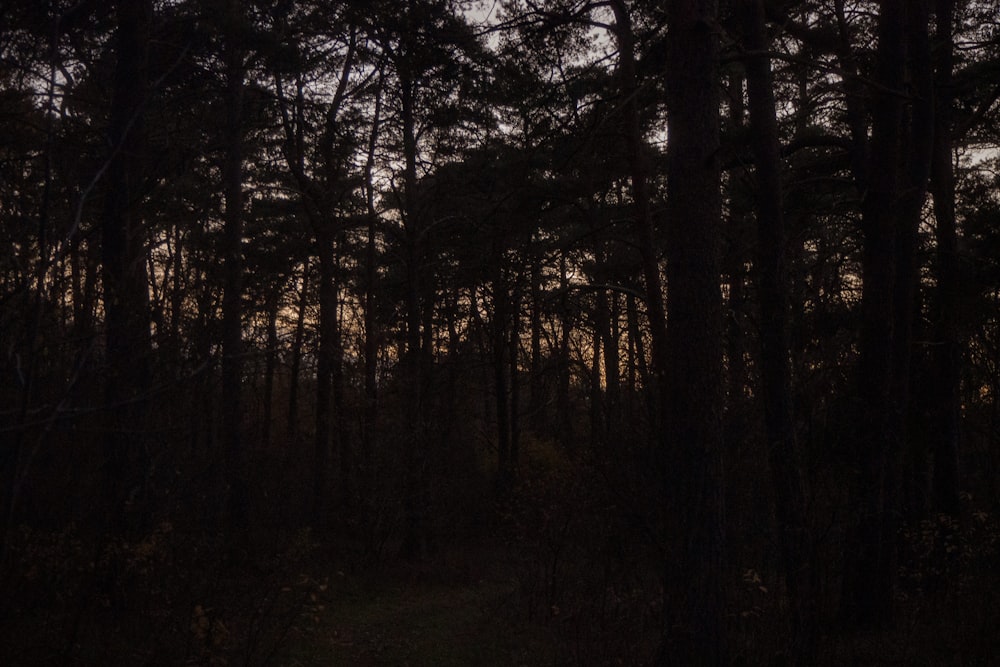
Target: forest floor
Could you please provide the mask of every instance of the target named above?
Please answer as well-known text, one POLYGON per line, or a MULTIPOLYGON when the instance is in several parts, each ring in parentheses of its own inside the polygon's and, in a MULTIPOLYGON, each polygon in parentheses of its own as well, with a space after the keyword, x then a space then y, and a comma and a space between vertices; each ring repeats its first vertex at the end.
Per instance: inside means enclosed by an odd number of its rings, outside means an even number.
MULTIPOLYGON (((593 541, 578 550, 549 551, 506 535, 468 536, 440 545, 436 553, 416 563, 396 558, 388 547, 380 557, 362 557, 363 548, 332 536, 311 535, 305 542, 240 567, 197 568, 205 550, 193 548, 190 537, 169 548, 170 533, 163 531, 129 549, 116 597, 110 598, 94 587, 102 581, 74 541, 63 539, 53 546, 36 537, 24 577, 9 581, 13 614, 0 621, 0 665, 89 665, 307 667, 404 667, 588 665, 652 665, 659 636, 658 592, 636 578, 631 592, 620 577, 609 587, 593 541), (560 554, 558 569, 545 555, 560 554)), ((1000 665, 1000 565, 991 549, 988 558, 933 595, 900 592, 898 624, 894 631, 846 636, 826 627, 816 665, 1000 665)), ((734 610, 749 608, 753 612, 734 615, 732 634, 733 665, 777 665, 782 663, 788 633, 777 600, 755 583, 752 598, 734 599, 734 610)))
POLYGON ((351 571, 336 570, 323 580, 312 610, 302 615, 289 633, 272 664, 290 667, 325 665, 428 667, 579 665, 626 665, 647 663, 656 647, 657 632, 636 622, 627 632, 613 620, 598 621, 580 605, 571 605, 569 589, 581 583, 566 581, 560 601, 572 609, 549 604, 548 591, 538 581, 536 556, 518 544, 491 537, 448 545, 422 562, 410 563, 391 558, 376 566, 351 571))
MULTIPOLYGON (((333 528, 322 530, 260 527, 248 552, 238 559, 224 535, 176 528, 167 520, 136 540, 100 544, 72 525, 56 530, 21 528, 15 533, 6 573, 0 574, 0 665, 77 667, 96 665, 247 667, 593 666, 654 664, 662 623, 661 559, 622 516, 628 514, 599 493, 600 482, 553 465, 551 471, 528 469, 518 494, 506 505, 484 512, 481 523, 440 533, 432 553, 416 563, 399 558, 399 531, 378 535, 333 528)), ((896 626, 890 631, 848 635, 836 629, 836 576, 826 576, 818 667, 848 665, 1000 665, 1000 522, 980 510, 963 523, 926 522, 904 534, 907 558, 899 573, 896 626)), ((789 628, 787 605, 777 576, 762 558, 728 573, 732 665, 786 665, 789 628)))
POLYGON ((406 565, 382 572, 380 577, 356 577, 339 571, 320 595, 318 608, 292 631, 287 648, 277 662, 288 667, 315 665, 388 665, 409 666, 522 665, 551 664, 556 641, 547 627, 516 616, 514 606, 519 583, 505 568, 486 557, 475 569, 457 572, 446 564, 436 563, 434 568, 406 565))
MULTIPOLYGON (((421 667, 651 664, 656 637, 648 632, 646 645, 629 657, 615 658, 588 642, 600 641, 597 627, 580 637, 572 619, 562 619, 550 613, 535 619, 526 614, 523 585, 504 559, 509 550, 477 554, 477 567, 457 569, 439 560, 417 566, 396 564, 360 577, 339 571, 318 597, 318 608, 294 627, 273 663, 282 667, 306 667, 334 665, 421 667), (641 662, 633 662, 637 654, 645 657, 641 662)), ((995 625, 998 609, 983 604, 983 591, 951 600, 935 609, 904 605, 902 623, 893 632, 843 636, 827 632, 816 665, 1000 665, 1000 630, 995 625)), ((755 631, 776 636, 755 638, 737 648, 733 664, 754 665, 781 664, 780 631, 764 619, 755 631)))
MULTIPOLYGON (((461 545, 416 565, 391 559, 374 570, 354 573, 337 570, 318 595, 314 613, 304 615, 290 633, 272 664, 288 667, 339 665, 418 667, 651 664, 658 637, 655 629, 634 627, 618 636, 585 618, 529 602, 538 597, 526 588, 524 552, 515 544, 490 544, 461 545), (641 641, 625 650, 620 642, 641 641)), ((1000 599, 1000 578, 988 575, 940 596, 915 599, 900 598, 898 624, 892 631, 843 635, 831 627, 822 629, 823 641, 815 665, 1000 665, 1000 599)), ((784 664, 782 641, 787 638, 781 623, 766 615, 743 626, 744 634, 734 638, 733 664, 746 665, 784 664)))

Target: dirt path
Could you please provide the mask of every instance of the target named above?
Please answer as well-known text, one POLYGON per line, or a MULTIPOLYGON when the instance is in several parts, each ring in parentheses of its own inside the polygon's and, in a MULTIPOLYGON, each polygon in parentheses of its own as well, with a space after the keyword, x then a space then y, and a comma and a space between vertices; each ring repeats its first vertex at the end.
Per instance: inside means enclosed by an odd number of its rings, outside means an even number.
POLYGON ((517 617, 514 605, 517 588, 517 580, 488 567, 479 578, 470 578, 467 573, 458 577, 446 567, 435 566, 419 572, 405 569, 390 571, 375 581, 361 582, 339 572, 317 601, 322 607, 295 630, 290 649, 278 663, 286 667, 332 665, 422 667, 528 665, 551 663, 552 641, 546 630, 517 617))

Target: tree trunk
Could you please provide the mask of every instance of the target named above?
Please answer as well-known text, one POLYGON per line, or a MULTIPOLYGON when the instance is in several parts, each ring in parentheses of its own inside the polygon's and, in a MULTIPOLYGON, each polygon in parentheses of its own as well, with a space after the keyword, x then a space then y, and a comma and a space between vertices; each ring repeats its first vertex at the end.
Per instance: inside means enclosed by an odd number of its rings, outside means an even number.
POLYGON ((604 300, 602 306, 606 311, 606 325, 603 332, 603 347, 605 402, 605 440, 610 443, 619 436, 622 423, 621 402, 620 353, 619 345, 620 341, 620 333, 619 320, 620 316, 619 297, 615 291, 598 295, 604 300))
POLYGON ((557 433, 557 440, 564 449, 572 453, 575 451, 573 420, 571 413, 570 391, 571 377, 569 344, 572 325, 568 293, 569 289, 568 270, 565 252, 561 252, 559 261, 560 279, 560 338, 557 356, 556 415, 557 433))
POLYGON ((650 376, 648 368, 646 351, 639 319, 639 315, 635 297, 630 294, 626 297, 626 316, 629 341, 629 354, 628 371, 630 396, 638 395, 640 385, 644 390, 641 394, 648 397, 650 392, 644 391, 649 386, 650 376))
POLYGON ((592 334, 590 347, 591 357, 589 380, 590 398, 589 402, 590 414, 590 446, 592 454, 600 451, 604 441, 603 416, 603 400, 601 388, 601 370, 602 338, 598 325, 592 334))
POLYGON ((170 297, 171 302, 170 309, 169 336, 172 358, 179 359, 182 344, 181 339, 181 325, 184 314, 185 283, 183 278, 185 269, 184 262, 187 252, 184 236, 181 231, 180 225, 175 225, 173 231, 173 253, 171 267, 173 282, 170 297))
POLYGON ((521 333, 521 283, 520 276, 515 275, 511 299, 512 303, 509 320, 508 353, 510 398, 509 402, 510 422, 510 448, 508 465, 511 485, 517 480, 519 461, 521 423, 520 416, 520 406, 521 386, 519 368, 521 333))
POLYGON ((344 361, 343 316, 341 309, 341 276, 340 245, 335 245, 334 288, 333 338, 330 342, 332 358, 331 376, 332 390, 333 427, 332 434, 339 464, 339 486, 341 507, 346 511, 354 506, 354 453, 346 416, 346 394, 344 361))
POLYGON ((529 377, 529 393, 528 404, 529 424, 534 431, 543 433, 548 427, 548 415, 547 395, 545 391, 542 376, 542 271, 540 258, 535 257, 532 261, 530 276, 531 283, 530 288, 531 307, 530 322, 530 353, 528 373, 529 377))
POLYGON ((238 29, 243 11, 241 0, 229 0, 226 8, 224 53, 226 85, 225 98, 227 116, 224 131, 225 154, 222 171, 225 204, 222 255, 224 259, 224 289, 222 305, 222 420, 225 455, 226 519, 233 549, 244 547, 248 527, 248 464, 242 430, 243 424, 242 378, 244 370, 242 330, 244 193, 243 189, 244 125, 242 108, 245 82, 245 67, 238 29))
MULTIPOLYGON (((874 95, 870 175, 863 204, 862 221, 864 244, 862 255, 863 284, 859 366, 859 401, 860 417, 856 422, 855 449, 852 462, 858 472, 854 494, 855 506, 853 531, 846 544, 844 589, 841 612, 849 626, 864 628, 882 627, 890 622, 892 605, 891 545, 884 540, 891 517, 891 495, 889 469, 899 445, 895 440, 892 415, 893 305, 895 274, 895 225, 893 201, 898 188, 898 165, 900 150, 900 127, 903 121, 901 102, 888 93, 874 95)), ((878 43, 879 82, 891 91, 902 79, 903 57, 902 23, 903 9, 898 0, 890 0, 882 5, 878 43)))
MULTIPOLYGON (((902 144, 901 187, 896 206, 899 211, 896 232, 896 283, 894 289, 893 356, 893 412, 895 436, 900 444, 899 454, 905 462, 907 450, 912 451, 919 439, 910 436, 910 409, 912 389, 911 367, 914 356, 913 333, 915 313, 921 312, 916 298, 919 284, 918 229, 921 223, 932 165, 935 123, 934 114, 934 80, 930 49, 928 0, 914 0, 907 4, 906 46, 908 71, 907 82, 914 95, 908 105, 907 124, 902 144)), ((903 507, 903 478, 905 465, 896 464, 898 469, 891 472, 891 483, 896 495, 894 513, 901 514, 903 507)), ((888 535, 886 540, 892 540, 894 535, 888 535)))
POLYGON ((314 454, 312 513, 312 524, 318 526, 325 526, 328 521, 328 492, 332 427, 333 369, 335 363, 337 294, 334 274, 336 270, 333 242, 327 233, 317 231, 316 251, 319 261, 319 330, 316 367, 314 454))
POLYGON ((364 267, 364 403, 362 431, 361 476, 360 484, 364 507, 363 526, 369 531, 369 548, 373 548, 376 537, 374 531, 376 510, 374 505, 375 489, 375 445, 378 426, 378 366, 381 333, 376 310, 378 302, 376 288, 378 277, 377 233, 378 215, 375 204, 376 188, 373 176, 378 138, 381 127, 382 94, 384 87, 384 70, 380 69, 374 104, 372 128, 368 139, 367 156, 365 167, 365 190, 367 221, 364 267))
POLYGON ((305 315, 308 304, 308 294, 310 270, 308 261, 303 266, 299 299, 297 307, 296 322, 291 349, 291 356, 289 376, 288 414, 286 432, 290 443, 292 442, 297 431, 299 416, 298 398, 299 394, 299 380, 305 332, 305 315))
POLYGON ((935 396, 932 400, 938 411, 936 428, 932 429, 933 501, 936 510, 956 517, 959 511, 958 479, 959 475, 958 457, 961 425, 962 312, 960 306, 960 284, 958 238, 955 209, 955 177, 952 156, 952 83, 954 63, 954 0, 936 0, 936 27, 934 51, 937 55, 935 83, 936 106, 931 181, 935 222, 937 273, 937 336, 936 381, 932 383, 935 396))
MULTIPOLYGON (((0 437, 0 573, 6 573, 9 558, 8 537, 14 528, 19 492, 23 479, 22 455, 34 393, 38 356, 37 346, 46 300, 44 295, 47 288, 53 290, 53 299, 58 296, 64 300, 65 289, 60 285, 58 291, 54 280, 49 278, 49 243, 52 196, 53 166, 54 117, 48 113, 45 132, 42 198, 39 207, 37 232, 38 260, 35 269, 35 286, 25 298, 29 321, 24 350, 27 365, 20 380, 20 392, 16 429, 12 438, 0 437)), ((80 329, 81 320, 77 298, 81 301, 78 259, 76 255, 79 251, 79 235, 72 237, 72 250, 70 255, 74 313, 72 320, 74 329, 80 329)), ((54 110, 57 63, 57 48, 54 42, 50 42, 50 58, 47 85, 47 105, 54 110)), ((87 331, 77 330, 78 340, 88 340, 87 331)), ((84 352, 77 352, 76 364, 84 363, 84 352)), ((65 319, 62 328, 68 329, 65 319)), ((11 346, 7 354, 14 353, 11 346)))
MULTIPOLYGON (((745 196, 746 184, 739 174, 734 174, 730 184, 728 227, 723 255, 723 272, 728 283, 728 292, 726 302, 726 391, 727 399, 725 424, 727 449, 736 459, 736 465, 741 465, 745 456, 757 456, 756 452, 749 451, 746 435, 750 392, 748 386, 751 381, 747 366, 748 334, 750 328, 746 312, 749 307, 746 286, 748 276, 751 218, 750 204, 745 196)), ((737 136, 746 135, 746 107, 744 97, 745 71, 741 68, 733 68, 727 81, 728 87, 729 112, 726 120, 729 132, 737 136)))
POLYGON ((267 297, 266 314, 267 319, 263 398, 262 435, 262 442, 265 449, 269 449, 271 444, 273 429, 274 380, 276 371, 279 342, 277 328, 277 320, 281 301, 279 292, 275 292, 267 297))
POLYGON ((146 146, 143 122, 147 91, 147 48, 152 9, 150 0, 120 0, 117 4, 116 58, 107 144, 112 147, 106 177, 106 189, 101 229, 107 373, 105 396, 109 419, 105 439, 105 483, 108 526, 113 533, 124 533, 129 526, 129 514, 135 514, 136 504, 127 502, 139 485, 136 456, 142 445, 128 431, 143 423, 144 396, 150 385, 149 355, 151 351, 145 233, 140 211, 146 146))
MULTIPOLYGON (((511 454, 511 428, 508 377, 507 353, 509 349, 508 338, 509 309, 507 292, 502 269, 495 265, 492 283, 493 301, 491 324, 491 347, 494 381, 497 439, 497 492, 502 497, 509 493, 512 483, 511 454)), ((500 262, 500 253, 494 253, 494 262, 500 262)))
POLYGON ((859 386, 860 409, 853 464, 858 471, 854 492, 856 521, 846 542, 844 590, 841 613, 848 626, 868 630, 892 625, 896 559, 895 538, 898 526, 900 470, 899 460, 907 422, 913 297, 916 281, 916 235, 927 182, 933 126, 926 0, 910 3, 899 0, 883 1, 879 18, 876 75, 877 88, 872 94, 872 125, 870 158, 862 210, 863 249, 862 266, 863 280, 859 386), (907 83, 907 59, 915 95, 908 116, 901 93, 907 83))
POLYGON ((425 292, 428 283, 423 253, 424 238, 421 207, 417 200, 417 146, 415 109, 417 85, 409 69, 412 65, 402 59, 397 64, 400 80, 400 98, 404 165, 403 216, 405 247, 406 293, 405 302, 406 347, 401 364, 409 391, 405 412, 403 501, 404 533, 401 555, 408 559, 422 559, 428 554, 430 537, 427 524, 426 453, 428 438, 426 423, 426 391, 430 372, 429 349, 425 350, 422 327, 425 292))
POLYGON ((812 567, 802 471, 796 438, 792 402, 789 321, 790 304, 786 249, 788 241, 783 209, 778 128, 770 59, 765 55, 770 46, 766 37, 764 0, 745 0, 743 7, 747 48, 753 55, 746 60, 750 130, 756 177, 758 242, 756 263, 761 316, 760 327, 761 350, 760 355, 762 393, 769 461, 774 491, 774 508, 784 572, 793 618, 792 650, 796 665, 814 663, 818 633, 815 593, 812 588, 812 567))
POLYGON ((667 223, 667 314, 666 365, 658 370, 667 372, 664 413, 666 418, 663 484, 668 518, 668 557, 664 565, 664 640, 660 662, 674 664, 726 665, 727 649, 722 578, 724 565, 722 452, 723 440, 722 416, 724 399, 722 298, 720 288, 721 202, 719 161, 719 53, 716 3, 712 0, 676 0, 666 4, 669 36, 667 79, 668 178, 667 223))

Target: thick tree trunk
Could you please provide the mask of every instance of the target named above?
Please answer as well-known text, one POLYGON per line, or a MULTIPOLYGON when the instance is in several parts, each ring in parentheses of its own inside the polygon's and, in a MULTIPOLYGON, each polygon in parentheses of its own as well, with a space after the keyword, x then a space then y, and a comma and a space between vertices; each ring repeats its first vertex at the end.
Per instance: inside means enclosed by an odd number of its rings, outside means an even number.
POLYGON ((851 627, 869 629, 891 626, 893 615, 900 476, 900 460, 907 422, 914 290, 916 283, 916 235, 926 191, 933 125, 926 1, 884 0, 879 18, 876 76, 878 88, 873 91, 871 149, 862 215, 864 242, 862 262, 863 282, 859 382, 859 411, 853 463, 858 472, 853 495, 856 521, 846 543, 842 618, 851 627), (907 62, 910 66, 909 79, 916 94, 907 112, 901 92, 907 83, 907 62))
MULTIPOLYGON (((746 432, 751 392, 749 388, 751 381, 747 366, 748 334, 751 329, 747 312, 750 306, 746 291, 752 234, 751 205, 744 193, 747 188, 740 176, 734 175, 730 183, 728 226, 723 254, 723 272, 728 283, 728 292, 726 300, 726 418, 724 423, 726 448, 734 458, 735 465, 740 466, 747 456, 757 456, 747 445, 746 432)), ((745 73, 742 68, 735 68, 729 73, 727 94, 729 111, 726 120, 728 131, 737 136, 746 135, 746 106, 744 96, 745 73)))
POLYGON ((106 190, 101 230, 107 372, 105 396, 109 421, 105 438, 105 482, 108 526, 112 532, 123 533, 128 526, 128 507, 135 509, 135 503, 126 502, 139 484, 135 458, 142 445, 128 431, 143 423, 144 396, 150 385, 149 357, 151 348, 145 233, 139 209, 142 196, 145 146, 143 122, 147 91, 147 47, 152 8, 150 0, 120 0, 117 4, 116 59, 107 142, 111 149, 106 178, 106 190))
POLYGON ((955 209, 955 177, 952 156, 952 83, 954 63, 954 0, 936 0, 936 27, 934 51, 937 55, 935 82, 935 97, 936 105, 931 183, 935 221, 937 273, 937 348, 933 403, 938 411, 932 443, 933 477, 932 487, 934 508, 938 511, 957 516, 959 511, 958 479, 959 473, 958 459, 961 419, 962 312, 960 306, 960 283, 958 239, 955 209))
POLYGON ((806 501, 799 452, 796 440, 792 402, 789 322, 790 304, 786 249, 788 241, 783 209, 778 128, 770 60, 765 54, 769 48, 765 27, 764 0, 745 0, 743 9, 747 48, 753 55, 746 62, 750 132, 754 156, 758 238, 756 263, 761 316, 760 327, 761 349, 760 355, 761 383, 769 461, 774 491, 774 508, 785 579, 793 617, 793 656, 797 665, 814 663, 818 631, 806 508, 806 501))
POLYGON ((894 93, 903 79, 904 63, 903 20, 905 11, 900 0, 883 2, 879 21, 877 81, 888 91, 873 93, 872 112, 871 160, 868 182, 858 184, 865 192, 862 208, 862 229, 864 236, 862 259, 863 284, 859 366, 859 418, 856 422, 855 449, 852 462, 858 471, 854 496, 855 524, 846 544, 844 588, 841 612, 849 626, 864 628, 881 627, 891 622, 893 584, 892 575, 893 546, 883 539, 893 525, 891 471, 899 446, 894 431, 892 389, 894 288, 896 277, 895 231, 897 224, 894 200, 899 188, 898 170, 903 114, 902 102, 894 93))
POLYGON ((668 142, 667 261, 667 316, 666 365, 660 371, 668 371, 664 409, 666 417, 664 492, 671 533, 667 536, 669 553, 664 566, 664 640, 660 662, 674 664, 727 665, 727 647, 723 587, 724 558, 722 457, 723 437, 723 325, 719 259, 722 237, 719 150, 719 53, 716 3, 712 0, 675 0, 666 4, 669 32, 667 83, 668 142))
MULTIPOLYGON (((900 455, 905 461, 908 451, 924 448, 918 437, 910 437, 910 409, 912 389, 911 366, 914 356, 913 343, 914 314, 918 312, 917 293, 919 284, 918 231, 922 219, 932 165, 935 123, 934 116, 934 85, 928 28, 929 20, 928 0, 913 0, 907 4, 906 46, 908 71, 907 82, 913 94, 907 106, 907 125, 902 144, 901 190, 897 198, 898 218, 896 233, 896 283, 894 288, 893 357, 893 429, 900 444, 900 455)), ((904 508, 904 464, 897 463, 891 479, 897 500, 893 511, 901 515, 904 508)), ((922 450, 919 458, 926 459, 922 450)))
POLYGON ((226 37, 224 52, 226 84, 225 99, 227 116, 224 131, 225 153, 222 172, 225 203, 222 255, 224 259, 224 289, 222 307, 222 421, 225 456, 226 520, 234 547, 243 545, 248 527, 248 466, 243 437, 242 377, 244 372, 242 331, 244 198, 243 183, 244 141, 243 98, 245 83, 245 67, 237 29, 243 10, 240 0, 229 0, 224 18, 226 37))
MULTIPOLYGON (((46 122, 42 196, 39 208, 37 232, 38 258, 34 273, 35 285, 25 296, 26 316, 30 320, 23 352, 28 366, 19 373, 20 394, 16 429, 13 435, 0 436, 0 574, 6 573, 9 559, 8 538, 15 525, 19 492, 24 480, 25 468, 22 464, 24 444, 28 431, 29 416, 33 405, 37 366, 39 334, 46 303, 45 290, 53 290, 52 301, 56 298, 65 299, 65 288, 49 278, 49 243, 52 196, 53 164, 54 119, 50 113, 46 122)), ((79 265, 79 235, 73 235, 70 258, 73 311, 72 323, 78 340, 90 342, 89 331, 81 327, 80 305, 82 301, 79 265)), ((54 109, 57 63, 57 47, 53 41, 50 48, 49 74, 47 84, 47 105, 54 109)), ((86 352, 82 350, 76 353, 75 365, 84 365, 86 352)), ((67 310, 63 303, 63 328, 69 330, 65 317, 67 310)), ((59 274, 65 270, 61 268, 54 273, 59 274)), ((8 355, 15 350, 11 346, 8 355)))

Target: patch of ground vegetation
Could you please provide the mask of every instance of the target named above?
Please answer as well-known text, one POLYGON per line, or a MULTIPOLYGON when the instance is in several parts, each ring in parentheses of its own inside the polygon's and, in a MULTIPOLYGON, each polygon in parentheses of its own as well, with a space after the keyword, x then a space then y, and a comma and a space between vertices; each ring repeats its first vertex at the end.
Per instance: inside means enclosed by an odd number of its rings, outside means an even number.
MULTIPOLYGON (((538 443, 528 445, 520 480, 506 501, 495 506, 478 530, 438 536, 431 551, 418 561, 397 558, 398 536, 389 535, 373 553, 370 539, 346 531, 272 530, 256 535, 252 555, 236 553, 222 536, 188 531, 166 519, 137 539, 99 542, 72 524, 57 530, 20 528, 13 539, 0 588, 0 665, 194 665, 210 667, 412 666, 655 665, 661 620, 660 557, 633 521, 621 495, 593 467, 557 457, 538 443)), ((837 627, 836 593, 825 595, 821 641, 815 665, 990 665, 1000 649, 1000 524, 970 501, 961 521, 938 515, 901 533, 897 623, 887 632, 846 635, 837 627)), ((787 665, 788 609, 775 563, 762 559, 729 572, 731 659, 733 665, 787 665)))

